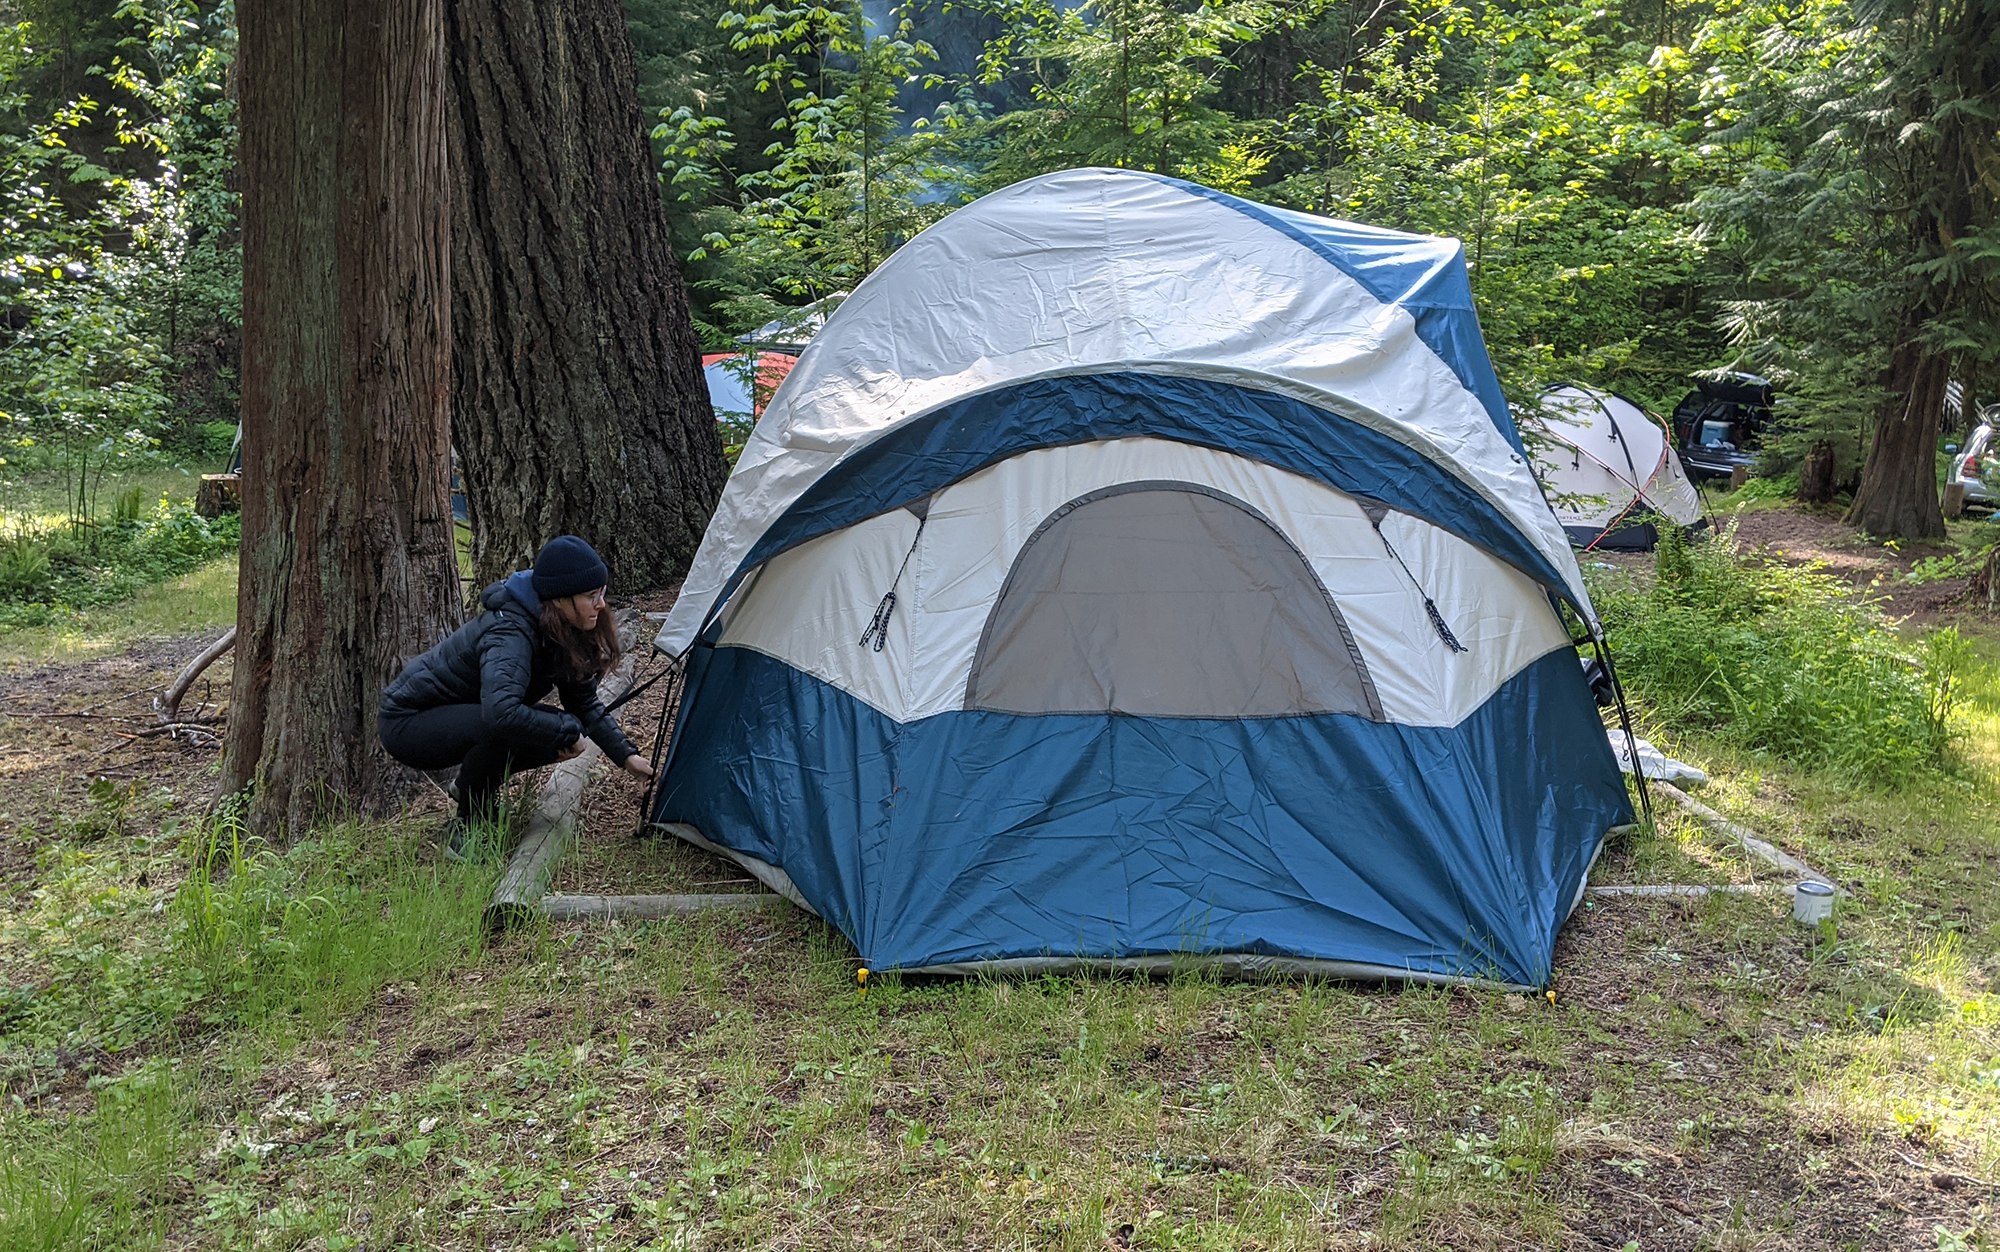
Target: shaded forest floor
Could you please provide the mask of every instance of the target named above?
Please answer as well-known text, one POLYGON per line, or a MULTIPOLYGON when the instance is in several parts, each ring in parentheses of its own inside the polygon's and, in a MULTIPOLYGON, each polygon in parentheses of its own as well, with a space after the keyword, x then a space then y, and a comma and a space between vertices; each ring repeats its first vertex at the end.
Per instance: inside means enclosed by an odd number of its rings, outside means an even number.
MULTIPOLYGON (((325 1249, 779 1247, 1893 1249, 1990 1246, 2000 1171, 2000 634, 1942 604, 1929 612, 1978 628, 1982 663, 1957 772, 1899 793, 1873 793, 1665 732, 1669 748, 1715 774, 1703 798, 1828 872, 1850 892, 1831 933, 1797 928, 1781 894, 1587 901, 1562 932, 1553 1001, 1481 990, 1088 978, 922 983, 882 977, 860 997, 847 942, 806 915, 535 928, 489 939, 478 918, 497 868, 440 863, 434 797, 396 823, 335 826, 284 851, 219 843, 209 822, 216 751, 207 743, 143 737, 151 696, 206 637, 114 642, 82 653, 23 650, 0 678, 0 1084, 0 1246, 325 1249)), ((638 785, 607 775, 587 794, 582 845, 557 880, 567 890, 748 890, 737 867, 685 848, 636 842, 638 785)), ((1658 827, 1607 849, 1596 883, 1774 883, 1766 872, 1669 810, 1658 827)), ((1841 549, 1841 536, 1773 517, 1773 543, 1841 549)), ((657 713, 642 699, 626 715, 635 736, 657 713)))

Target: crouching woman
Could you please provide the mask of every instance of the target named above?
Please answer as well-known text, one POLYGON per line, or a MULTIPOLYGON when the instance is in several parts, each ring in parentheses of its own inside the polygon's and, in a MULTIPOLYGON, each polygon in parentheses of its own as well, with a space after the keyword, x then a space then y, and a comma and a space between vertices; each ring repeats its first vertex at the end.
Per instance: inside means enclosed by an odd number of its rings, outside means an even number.
POLYGON ((452 824, 447 856, 461 859, 469 848, 471 824, 494 817, 501 787, 510 774, 573 758, 584 750, 586 737, 632 774, 650 778, 652 769, 597 699, 596 684, 620 657, 616 628, 604 602, 609 570, 594 549, 580 537, 562 536, 544 545, 532 568, 489 586, 481 596, 482 613, 407 666, 385 691, 380 712, 380 733, 385 749, 402 764, 425 771, 457 766, 457 818, 452 824), (563 708, 539 703, 553 689, 563 708))

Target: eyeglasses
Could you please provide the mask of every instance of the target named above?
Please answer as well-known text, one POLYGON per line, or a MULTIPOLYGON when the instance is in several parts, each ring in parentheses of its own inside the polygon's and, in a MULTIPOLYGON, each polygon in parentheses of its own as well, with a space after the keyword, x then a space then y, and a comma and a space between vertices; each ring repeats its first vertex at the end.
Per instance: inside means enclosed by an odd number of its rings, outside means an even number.
POLYGON ((593 606, 602 607, 606 602, 606 588, 601 587, 584 595, 593 606))

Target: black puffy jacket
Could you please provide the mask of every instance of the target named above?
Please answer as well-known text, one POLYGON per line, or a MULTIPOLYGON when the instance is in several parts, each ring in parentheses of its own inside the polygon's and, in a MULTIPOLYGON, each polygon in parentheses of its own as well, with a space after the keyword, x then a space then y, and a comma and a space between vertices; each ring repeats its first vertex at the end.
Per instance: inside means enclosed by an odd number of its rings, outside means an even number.
POLYGON ((480 703, 486 727, 506 739, 551 749, 563 748, 585 733, 615 762, 621 763, 637 751, 599 701, 592 683, 555 681, 556 657, 554 647, 543 638, 539 623, 541 604, 525 571, 488 587, 480 596, 483 612, 423 655, 411 661, 385 691, 381 708, 383 718, 453 704, 480 703), (567 712, 558 712, 536 705, 553 688, 567 712))

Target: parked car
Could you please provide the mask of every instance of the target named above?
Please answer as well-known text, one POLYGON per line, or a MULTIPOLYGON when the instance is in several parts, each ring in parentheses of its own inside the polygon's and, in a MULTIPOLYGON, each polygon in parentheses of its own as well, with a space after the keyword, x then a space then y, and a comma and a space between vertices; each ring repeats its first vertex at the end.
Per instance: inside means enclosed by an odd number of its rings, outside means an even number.
POLYGON ((1731 372, 1718 379, 1701 379, 1673 410, 1672 419, 1676 447, 1688 476, 1695 481, 1730 477, 1738 465, 1749 467, 1756 461, 1762 435, 1771 427, 1775 394, 1769 381, 1748 373, 1731 372))
POLYGON ((2000 509, 2000 444, 1996 444, 1994 424, 1989 420, 1976 427, 1951 463, 1947 483, 1956 482, 1964 487, 1967 503, 2000 509))

